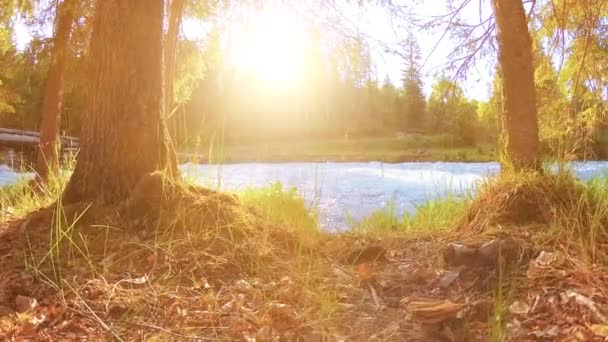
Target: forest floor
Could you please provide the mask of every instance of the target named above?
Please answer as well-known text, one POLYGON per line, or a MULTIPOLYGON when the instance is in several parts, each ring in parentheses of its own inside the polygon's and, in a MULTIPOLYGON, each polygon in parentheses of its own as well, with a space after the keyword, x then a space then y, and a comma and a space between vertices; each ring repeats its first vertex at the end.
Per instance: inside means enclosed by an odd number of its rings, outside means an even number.
POLYGON ((118 206, 92 208, 85 205, 51 206, 26 215, 6 212, 0 230, 0 334, 7 340, 81 340, 164 341, 168 340, 303 341, 534 341, 538 340, 603 341, 608 339, 608 273, 605 268, 606 242, 603 214, 582 188, 568 180, 539 178, 525 181, 513 180, 496 183, 477 197, 463 218, 442 232, 379 232, 330 234, 272 222, 234 196, 193 187, 171 187, 161 199, 150 195, 155 192, 134 193, 130 200, 118 206), (594 220, 579 228, 554 230, 553 223, 561 221, 566 210, 572 222, 583 217, 594 220))
POLYGON ((184 161, 206 162, 210 159, 216 161, 222 161, 227 163, 240 162, 322 162, 326 161, 341 162, 363 162, 372 160, 386 162, 458 161, 463 162, 484 162, 496 160, 494 149, 492 145, 483 143, 472 146, 467 146, 447 136, 409 135, 402 138, 359 138, 343 139, 283 141, 275 142, 259 142, 253 141, 247 144, 232 144, 228 143, 223 146, 205 146, 198 148, 196 153, 182 153, 180 157, 184 161))

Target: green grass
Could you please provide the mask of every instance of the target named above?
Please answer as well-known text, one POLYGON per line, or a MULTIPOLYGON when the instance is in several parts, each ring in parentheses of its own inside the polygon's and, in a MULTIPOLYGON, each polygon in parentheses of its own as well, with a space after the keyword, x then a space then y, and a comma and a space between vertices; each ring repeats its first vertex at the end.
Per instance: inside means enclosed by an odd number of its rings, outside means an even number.
POLYGON ((244 203, 253 207, 262 215, 265 220, 274 224, 284 226, 288 229, 295 231, 317 231, 318 227, 316 210, 308 210, 303 199, 298 193, 296 188, 285 189, 279 181, 266 187, 258 188, 250 188, 239 193, 239 197, 244 203))
POLYGON ((60 196, 69 179, 69 175, 66 171, 60 174, 51 176, 45 185, 40 184, 35 188, 30 185, 31 180, 26 178, 22 179, 16 183, 8 186, 0 187, 0 209, 3 214, 12 217, 21 217, 31 212, 47 206, 57 200, 60 196))
MULTIPOLYGON (((367 161, 401 162, 412 161, 453 161, 480 162, 496 160, 493 146, 489 144, 480 144, 476 146, 467 146, 447 135, 423 135, 413 134, 401 138, 389 137, 377 138, 331 139, 307 141, 253 142, 245 144, 226 143, 223 150, 223 162, 258 161, 281 162, 298 161, 367 161)), ((196 152, 204 154, 203 160, 209 159, 208 155, 212 150, 210 142, 208 148, 200 147, 196 152)), ((190 159, 191 155, 183 154, 182 158, 190 159)))
POLYGON ((430 200, 418 206, 414 213, 397 213, 395 201, 390 201, 385 207, 373 213, 354 227, 354 229, 363 232, 389 232, 400 231, 405 232, 432 231, 436 231, 449 228, 463 216, 470 205, 471 195, 466 195, 461 197, 449 194, 445 198, 430 200))

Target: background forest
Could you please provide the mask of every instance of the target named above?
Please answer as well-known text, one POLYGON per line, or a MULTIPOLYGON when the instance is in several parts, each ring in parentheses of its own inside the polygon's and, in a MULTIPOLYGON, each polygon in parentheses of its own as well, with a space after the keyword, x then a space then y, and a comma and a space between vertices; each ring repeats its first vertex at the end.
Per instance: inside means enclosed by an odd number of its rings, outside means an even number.
MULTIPOLYGON (((378 73, 372 57, 379 45, 363 32, 348 30, 342 25, 329 30, 327 22, 302 15, 298 17, 299 32, 286 32, 279 38, 302 40, 308 42, 292 55, 269 55, 249 56, 247 51, 235 56, 234 42, 252 37, 239 37, 234 28, 239 6, 223 2, 197 2, 183 0, 180 4, 179 21, 181 29, 165 35, 175 34, 176 49, 172 100, 167 102, 170 132, 179 151, 205 152, 213 142, 246 144, 252 142, 288 143, 299 141, 394 137, 416 134, 432 137, 427 140, 420 138, 420 149, 437 143, 446 149, 467 146, 495 146, 501 127, 500 75, 496 72, 487 78, 494 78, 489 99, 479 101, 465 97, 467 82, 460 67, 455 73, 448 70, 427 79, 433 80, 431 85, 424 84, 424 60, 414 34, 406 32, 399 49, 387 49, 381 53, 400 56, 402 70, 399 81, 378 73), (248 62, 277 66, 272 75, 285 78, 279 88, 265 76, 240 66, 248 62), (299 75, 290 78, 289 70, 281 71, 280 66, 286 59, 297 64, 299 75), (193 26, 203 33, 192 36, 193 26), (306 37, 289 37, 291 33, 306 37)), ((607 13, 603 6, 588 6, 588 1, 541 1, 535 4, 532 29, 541 150, 545 157, 571 158, 605 158, 605 105, 608 73, 601 65, 607 65, 605 20, 607 13)), ((3 0, 1 5, 0 58, 0 127, 39 130, 43 99, 53 53, 51 31, 57 33, 59 22, 56 1, 21 1, 3 0), (17 31, 29 31, 27 39, 17 31)), ((65 53, 61 130, 68 135, 79 136, 87 86, 86 69, 91 26, 92 3, 85 1, 66 1, 64 6, 71 6, 65 53)), ((478 43, 469 36, 474 32, 456 24, 452 28, 452 36, 463 44, 458 49, 468 51, 478 43)), ((454 58, 456 66, 474 63, 472 58, 454 58)), ((495 54, 490 43, 477 54, 495 54)), ((491 27, 477 39, 494 40, 488 36, 491 27)))

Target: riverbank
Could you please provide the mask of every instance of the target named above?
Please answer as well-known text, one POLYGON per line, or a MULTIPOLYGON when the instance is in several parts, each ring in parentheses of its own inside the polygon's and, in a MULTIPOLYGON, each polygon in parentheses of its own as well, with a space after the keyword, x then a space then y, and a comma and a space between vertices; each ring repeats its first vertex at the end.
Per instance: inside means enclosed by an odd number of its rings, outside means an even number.
POLYGON ((192 151, 185 151, 179 154, 181 161, 207 162, 208 161, 229 163, 250 162, 350 162, 376 161, 392 163, 407 162, 442 161, 477 162, 484 162, 496 160, 495 150, 492 144, 482 143, 472 146, 466 146, 447 136, 409 135, 401 138, 366 138, 300 141, 282 142, 253 142, 246 144, 233 144, 217 145, 209 144, 192 151))
POLYGON ((431 202, 413 216, 399 218, 389 209, 374 214, 361 228, 342 234, 328 234, 319 230, 315 211, 311 212, 295 191, 270 187, 233 196, 186 185, 164 183, 165 196, 148 198, 136 206, 133 201, 117 207, 51 206, 61 191, 61 183, 40 194, 21 184, 2 191, 0 202, 5 209, 0 222, 0 337, 11 339, 178 340, 182 339, 268 341, 278 339, 298 341, 381 340, 391 341, 554 340, 575 336, 580 340, 599 340, 606 336, 603 309, 608 302, 605 242, 608 217, 608 182, 599 180, 585 185, 567 174, 551 175, 515 175, 485 182, 476 198, 431 202))

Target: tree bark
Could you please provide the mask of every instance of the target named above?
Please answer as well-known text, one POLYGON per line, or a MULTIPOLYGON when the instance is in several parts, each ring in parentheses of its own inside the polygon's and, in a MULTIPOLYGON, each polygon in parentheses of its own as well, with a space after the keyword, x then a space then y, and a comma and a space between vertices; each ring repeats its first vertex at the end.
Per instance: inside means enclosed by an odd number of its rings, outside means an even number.
POLYGON ((36 170, 38 178, 42 182, 46 181, 51 173, 56 171, 58 167, 58 144, 62 102, 62 98, 66 60, 68 52, 67 47, 74 18, 74 10, 75 2, 72 0, 65 0, 58 5, 56 27, 51 56, 51 60, 48 72, 41 114, 40 131, 40 142, 36 164, 36 170))
POLYGON ((507 156, 515 170, 534 169, 539 168, 538 144, 538 127, 534 78, 534 70, 532 58, 531 37, 528 30, 528 26, 522 0, 493 0, 493 6, 496 20, 499 51, 499 62, 502 79, 503 115, 503 120, 506 131, 507 156))
POLYGON ((91 200, 106 204, 119 202, 127 198, 139 180, 157 170, 178 170, 174 159, 170 158, 168 136, 163 114, 162 63, 162 40, 163 0, 97 0, 91 40, 90 53, 88 101, 80 141, 81 146, 75 170, 65 191, 64 202, 91 200))

